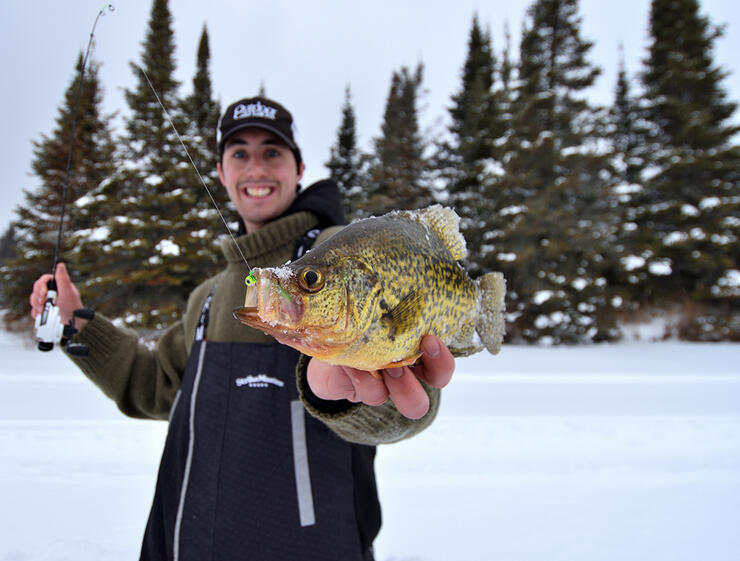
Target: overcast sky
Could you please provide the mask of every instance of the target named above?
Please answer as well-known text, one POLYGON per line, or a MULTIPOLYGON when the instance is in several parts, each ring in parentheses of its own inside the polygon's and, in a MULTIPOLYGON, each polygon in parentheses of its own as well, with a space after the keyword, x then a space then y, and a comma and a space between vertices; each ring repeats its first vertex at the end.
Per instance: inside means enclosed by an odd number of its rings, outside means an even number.
MULTIPOLYGON (((335 140, 346 84, 351 86, 361 148, 368 149, 372 138, 378 135, 392 70, 424 62, 427 94, 423 100, 422 125, 432 132, 443 127, 450 96, 458 90, 472 17, 477 10, 482 24, 490 26, 496 51, 501 50, 507 21, 516 48, 528 0, 394 0, 352 1, 330 0, 257 2, 248 0, 172 0, 178 78, 182 84, 181 94, 190 92, 198 42, 204 23, 210 35, 212 82, 222 107, 242 97, 256 94, 263 82, 268 95, 287 106, 294 114, 307 167, 304 185, 327 175, 324 163, 335 140)), ((72 80, 77 54, 85 49, 95 17, 105 3, 99 0, 0 0, 0 17, 4 31, 0 38, 2 62, 2 166, 5 171, 0 202, 1 235, 22 197, 22 189, 38 185, 30 173, 33 140, 52 130, 64 92, 72 80)), ((620 42, 624 44, 628 72, 637 73, 646 48, 649 0, 581 0, 582 36, 596 42, 589 59, 604 70, 590 97, 594 102, 608 104, 612 101, 620 42)), ((129 61, 139 62, 151 6, 151 0, 118 0, 97 26, 94 57, 101 65, 105 112, 127 113, 122 90, 135 84, 129 61)), ((740 100, 737 54, 740 50, 740 3, 735 0, 702 0, 702 12, 715 24, 726 24, 725 36, 716 43, 715 61, 732 73, 724 83, 734 101, 740 100)))

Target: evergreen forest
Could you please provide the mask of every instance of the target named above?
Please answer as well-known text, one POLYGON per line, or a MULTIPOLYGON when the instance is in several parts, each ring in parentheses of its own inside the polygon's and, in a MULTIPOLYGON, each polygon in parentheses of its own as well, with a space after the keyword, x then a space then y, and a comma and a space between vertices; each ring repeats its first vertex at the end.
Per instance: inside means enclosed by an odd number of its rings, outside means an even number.
MULTIPOLYGON (((464 265, 474 278, 487 271, 502 271, 507 281, 507 341, 517 343, 570 344, 620 340, 630 325, 660 322, 663 336, 695 341, 740 341, 740 127, 723 82, 728 72, 715 63, 712 50, 723 29, 702 14, 699 0, 652 0, 649 15, 649 44, 639 69, 618 68, 610 107, 596 106, 586 94, 602 71, 589 55, 594 44, 582 35, 578 0, 531 0, 515 53, 507 31, 502 50, 494 50, 490 28, 472 13, 465 60, 460 61, 459 83, 449 101, 444 134, 426 139, 418 120, 424 87, 424 63, 396 69, 391 77, 379 132, 367 150, 359 146, 350 84, 337 114, 337 135, 326 161, 327 174, 339 184, 350 220, 438 203, 455 208, 469 249, 464 265)), ((28 329, 30 285, 53 263, 68 157, 70 161, 62 252, 86 305, 147 337, 154 336, 181 316, 191 289, 220 269, 220 244, 227 235, 203 182, 232 226, 237 220, 217 177, 215 132, 221 108, 214 99, 207 27, 193 50, 198 66, 187 87, 175 81, 175 41, 168 0, 154 0, 139 62, 130 64, 136 85, 127 92, 123 131, 110 128, 111 116, 103 114, 99 63, 92 59, 81 76, 82 56, 69 64, 74 77, 62 95, 55 127, 35 141, 31 169, 42 186, 29 191, 0 239, 0 307, 8 329, 28 329), (69 152, 77 91, 81 93, 76 132, 69 152), (202 177, 185 157, 171 118, 202 177), (151 90, 147 76, 169 111, 165 116, 151 90)))

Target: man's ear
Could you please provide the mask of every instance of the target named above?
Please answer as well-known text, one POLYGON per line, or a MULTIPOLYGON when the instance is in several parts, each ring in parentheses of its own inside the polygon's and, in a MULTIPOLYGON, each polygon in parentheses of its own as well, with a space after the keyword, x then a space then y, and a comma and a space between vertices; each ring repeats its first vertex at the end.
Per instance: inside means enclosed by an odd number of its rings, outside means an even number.
POLYGON ((226 186, 223 174, 223 170, 222 167, 221 162, 217 162, 217 169, 219 177, 221 183, 224 187, 226 186))

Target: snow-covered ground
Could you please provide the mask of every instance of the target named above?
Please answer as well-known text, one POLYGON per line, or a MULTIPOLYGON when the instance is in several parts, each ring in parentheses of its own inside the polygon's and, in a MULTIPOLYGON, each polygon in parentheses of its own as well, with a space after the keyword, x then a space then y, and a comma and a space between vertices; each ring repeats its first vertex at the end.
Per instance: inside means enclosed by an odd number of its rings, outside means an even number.
MULTIPOLYGON (((442 411, 432 428, 413 440, 380 449, 377 468, 385 521, 377 543, 377 561, 636 561, 740 561, 740 344, 631 343, 618 345, 571 348, 505 347, 497 358, 481 354, 458 361, 455 380, 444 392, 442 411)), ((126 419, 57 351, 44 355, 7 333, 0 333, 0 561, 127 561, 137 558, 140 538, 149 507, 166 424, 126 419)))

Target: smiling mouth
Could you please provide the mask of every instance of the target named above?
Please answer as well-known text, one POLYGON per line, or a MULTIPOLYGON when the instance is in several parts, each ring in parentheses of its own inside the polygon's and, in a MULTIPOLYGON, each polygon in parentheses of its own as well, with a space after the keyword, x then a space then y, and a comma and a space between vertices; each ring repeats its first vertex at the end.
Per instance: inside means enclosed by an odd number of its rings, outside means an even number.
POLYGON ((258 198, 263 198, 268 196, 276 190, 276 186, 262 183, 263 184, 252 184, 242 185, 240 189, 242 193, 249 197, 258 198))
POLYGON ((247 187, 245 190, 246 194, 251 197, 265 197, 269 195, 273 191, 273 187, 247 187))

